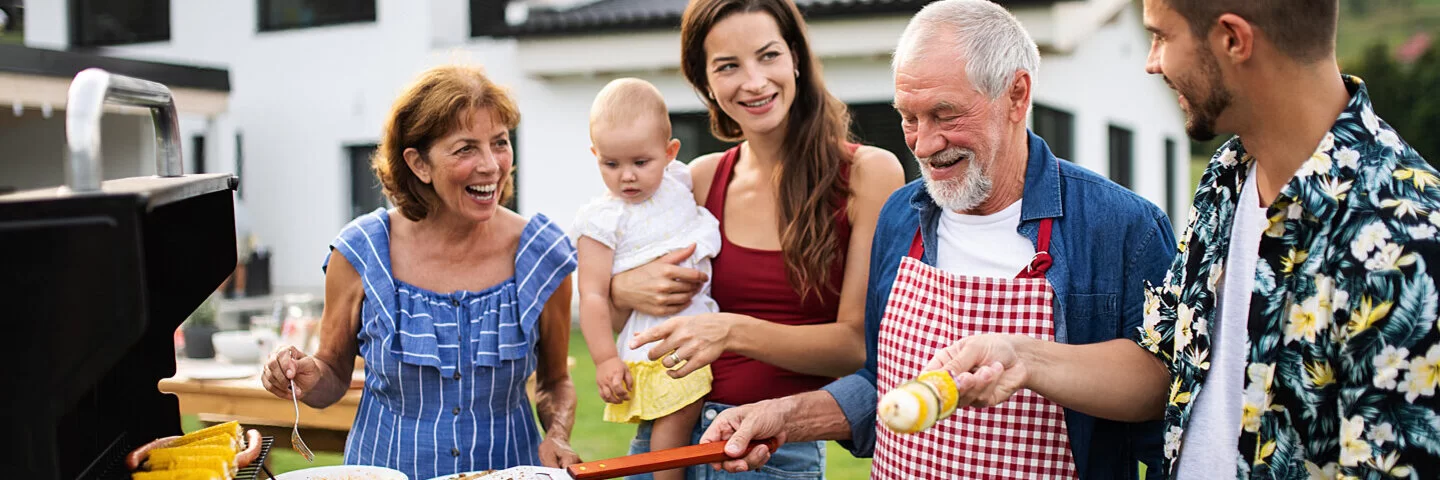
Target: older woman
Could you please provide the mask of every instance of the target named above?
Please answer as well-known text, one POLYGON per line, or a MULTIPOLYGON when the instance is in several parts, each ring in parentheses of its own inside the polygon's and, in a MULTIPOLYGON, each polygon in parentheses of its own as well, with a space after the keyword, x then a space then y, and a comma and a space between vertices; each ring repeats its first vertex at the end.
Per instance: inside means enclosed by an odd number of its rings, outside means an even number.
POLYGON ((562 229, 541 214, 527 219, 499 205, 511 194, 513 158, 508 133, 520 119, 514 101, 476 67, 442 66, 423 72, 396 101, 372 164, 396 210, 380 209, 355 219, 334 239, 326 265, 326 298, 320 347, 314 356, 289 347, 276 352, 265 366, 262 382, 271 393, 289 399, 293 393, 311 407, 322 408, 337 402, 348 389, 357 353, 365 360, 365 384, 356 419, 346 444, 345 463, 386 466, 419 480, 456 472, 535 464, 563 466, 580 461, 568 445, 576 404, 566 362, 571 308, 570 274, 575 266, 573 249, 562 229), (525 385, 532 372, 537 373, 537 413, 545 434, 537 431, 525 385))

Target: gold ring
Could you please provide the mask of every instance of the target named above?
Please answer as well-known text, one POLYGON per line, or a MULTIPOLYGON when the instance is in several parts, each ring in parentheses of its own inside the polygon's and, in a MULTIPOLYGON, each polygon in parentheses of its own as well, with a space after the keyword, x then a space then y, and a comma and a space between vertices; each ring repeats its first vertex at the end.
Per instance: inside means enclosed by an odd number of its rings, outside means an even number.
POLYGON ((684 361, 677 355, 677 351, 672 351, 668 357, 672 362, 672 366, 678 365, 684 361))

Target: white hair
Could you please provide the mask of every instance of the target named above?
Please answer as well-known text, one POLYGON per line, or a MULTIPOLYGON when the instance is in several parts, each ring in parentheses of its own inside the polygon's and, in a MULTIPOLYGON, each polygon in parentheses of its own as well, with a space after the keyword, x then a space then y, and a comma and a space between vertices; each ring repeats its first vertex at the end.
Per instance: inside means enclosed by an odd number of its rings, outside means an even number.
POLYGON ((929 4, 913 17, 902 34, 894 53, 892 67, 897 70, 908 61, 913 61, 938 49, 951 48, 950 52, 940 54, 954 55, 953 61, 965 60, 966 75, 978 91, 992 100, 999 98, 1020 71, 1027 71, 1033 80, 1038 71, 1040 58, 1037 45, 1016 18, 1004 8, 988 0, 940 0, 929 4))

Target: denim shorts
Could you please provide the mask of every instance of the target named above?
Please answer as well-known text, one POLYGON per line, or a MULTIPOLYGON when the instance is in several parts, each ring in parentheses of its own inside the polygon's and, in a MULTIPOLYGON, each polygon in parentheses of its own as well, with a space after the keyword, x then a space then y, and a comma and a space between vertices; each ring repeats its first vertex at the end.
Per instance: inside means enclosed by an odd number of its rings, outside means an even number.
MULTIPOLYGON (((686 476, 687 480, 823 480, 826 461, 825 456, 826 446, 824 441, 785 443, 771 456, 770 460, 757 471, 734 473, 713 470, 708 464, 688 468, 686 476)), ((720 412, 732 406, 706 401, 700 419, 692 436, 692 443, 697 443, 703 434, 720 412)), ((646 421, 639 424, 636 437, 631 443, 629 454, 644 453, 650 451, 651 422, 646 421)), ((653 480, 653 475, 646 474, 627 477, 631 480, 653 480)))

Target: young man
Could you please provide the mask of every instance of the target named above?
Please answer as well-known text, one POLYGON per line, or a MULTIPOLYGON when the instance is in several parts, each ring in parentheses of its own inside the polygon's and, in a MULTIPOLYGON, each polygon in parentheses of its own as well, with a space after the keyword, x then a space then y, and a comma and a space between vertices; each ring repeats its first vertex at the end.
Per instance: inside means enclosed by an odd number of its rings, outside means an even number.
POLYGON ((1166 411, 1167 467, 1180 478, 1410 477, 1435 479, 1440 473, 1440 419, 1435 389, 1440 380, 1440 335, 1436 331, 1436 234, 1440 219, 1440 176, 1373 111, 1363 80, 1340 74, 1334 55, 1338 9, 1337 0, 1144 0, 1145 22, 1154 37, 1146 72, 1162 75, 1179 94, 1190 137, 1208 141, 1219 131, 1237 134, 1217 152, 1201 180, 1179 256, 1162 285, 1149 292, 1140 343, 1166 362, 1173 377, 1166 411))

